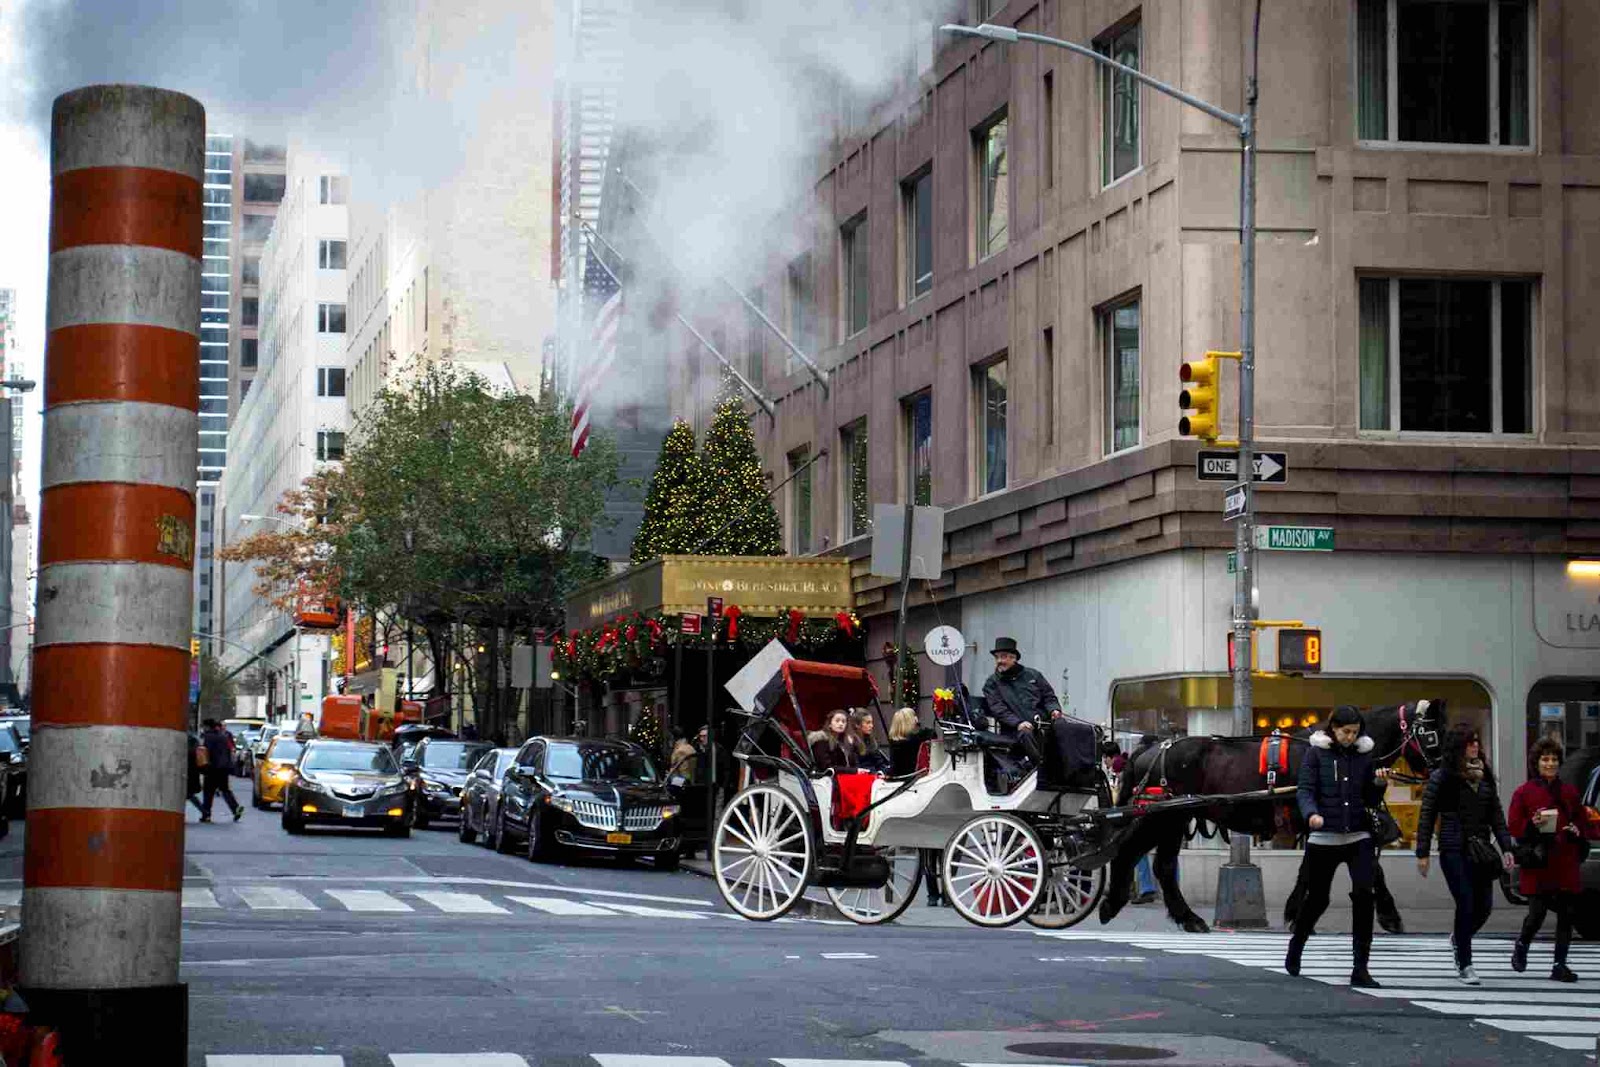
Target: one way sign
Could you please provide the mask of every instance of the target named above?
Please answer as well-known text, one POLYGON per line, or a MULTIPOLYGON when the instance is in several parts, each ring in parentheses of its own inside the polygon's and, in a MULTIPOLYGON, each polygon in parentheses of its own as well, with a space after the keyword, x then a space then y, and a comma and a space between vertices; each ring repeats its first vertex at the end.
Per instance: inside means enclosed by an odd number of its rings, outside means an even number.
MULTIPOLYGON (((1238 481, 1238 454, 1233 451, 1211 451, 1203 450, 1196 453, 1196 468, 1197 478, 1202 481, 1238 481)), ((1254 475, 1253 481, 1257 483, 1282 484, 1287 481, 1288 465, 1286 452, 1255 452, 1253 458, 1254 475)))

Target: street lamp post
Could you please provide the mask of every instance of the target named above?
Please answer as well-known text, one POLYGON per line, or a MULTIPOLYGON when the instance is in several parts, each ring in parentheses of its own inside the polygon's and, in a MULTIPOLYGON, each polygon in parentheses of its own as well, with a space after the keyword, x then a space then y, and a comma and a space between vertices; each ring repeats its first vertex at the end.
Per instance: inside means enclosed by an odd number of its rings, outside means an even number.
MULTIPOLYGON (((944 25, 942 31, 1006 43, 1031 42, 1065 49, 1125 75, 1237 129, 1241 147, 1240 190, 1240 341, 1238 467, 1244 495, 1244 512, 1235 525, 1236 579, 1232 614, 1234 733, 1243 736, 1253 732, 1252 651, 1256 605, 1253 575, 1254 513, 1253 466, 1254 392, 1257 82, 1261 0, 1257 0, 1252 27, 1251 70, 1246 80, 1243 113, 1230 112, 1081 44, 985 23, 976 27, 944 25)), ((1218 924, 1235 927, 1266 927, 1264 892, 1260 869, 1251 862, 1249 837, 1236 833, 1231 840, 1229 863, 1220 867, 1215 918, 1218 924)))
MULTIPOLYGON (((301 688, 302 684, 301 645, 301 628, 297 619, 293 619, 294 633, 292 684, 292 696, 289 719, 298 722, 301 714, 301 688)), ((239 516, 241 522, 274 522, 292 529, 302 530, 306 528, 304 523, 274 516, 251 514, 243 514, 239 516)))

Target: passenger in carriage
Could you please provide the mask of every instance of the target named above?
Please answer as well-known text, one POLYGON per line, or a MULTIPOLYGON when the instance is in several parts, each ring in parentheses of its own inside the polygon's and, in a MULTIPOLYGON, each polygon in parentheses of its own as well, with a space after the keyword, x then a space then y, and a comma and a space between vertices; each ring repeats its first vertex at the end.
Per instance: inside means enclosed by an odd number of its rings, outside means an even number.
POLYGON ((920 726, 916 711, 909 707, 903 707, 896 712, 891 721, 889 732, 890 742, 889 746, 890 774, 895 777, 905 776, 916 772, 921 744, 938 736, 933 729, 920 726))
POLYGON ((856 754, 857 764, 860 769, 875 772, 883 772, 890 769, 890 757, 878 743, 875 734, 875 715, 870 708, 858 708, 852 710, 850 717, 850 738, 856 754))
POLYGON ((810 732, 806 739, 809 745, 813 762, 817 770, 847 771, 855 769, 857 764, 856 750, 849 741, 849 715, 844 709, 836 709, 828 713, 822 730, 810 732))

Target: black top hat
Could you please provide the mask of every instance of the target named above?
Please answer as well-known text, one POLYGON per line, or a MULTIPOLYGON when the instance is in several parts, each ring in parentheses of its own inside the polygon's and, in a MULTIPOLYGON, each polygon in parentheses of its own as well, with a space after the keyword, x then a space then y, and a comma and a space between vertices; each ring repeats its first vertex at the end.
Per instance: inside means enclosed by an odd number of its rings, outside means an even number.
POLYGON ((1015 639, 1010 637, 998 637, 995 641, 995 646, 991 650, 991 654, 1002 652, 1009 652, 1016 655, 1020 660, 1021 654, 1015 639))

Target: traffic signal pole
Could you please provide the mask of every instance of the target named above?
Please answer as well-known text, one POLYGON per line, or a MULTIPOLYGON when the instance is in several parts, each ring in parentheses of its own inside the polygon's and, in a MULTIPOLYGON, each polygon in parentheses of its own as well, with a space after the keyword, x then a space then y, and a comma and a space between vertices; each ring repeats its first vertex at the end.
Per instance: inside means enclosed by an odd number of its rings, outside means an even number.
MULTIPOLYGON (((1081 44, 987 23, 977 26, 944 25, 943 32, 1005 43, 1031 42, 1061 48, 1089 59, 1232 126, 1239 132, 1241 148, 1240 190, 1241 312, 1238 469, 1245 497, 1244 511, 1234 530, 1238 565, 1232 616, 1234 733, 1244 737, 1253 731, 1253 698, 1251 672, 1255 606, 1253 571, 1254 494, 1253 479, 1256 188, 1257 82, 1261 2, 1255 4, 1243 113, 1232 113, 1081 44)), ((1267 925, 1261 870, 1251 863, 1248 837, 1233 835, 1229 863, 1220 867, 1215 918, 1219 926, 1260 927, 1267 925)))
POLYGON ((182 1063, 187 1061, 187 989, 179 980, 198 407, 197 381, 205 110, 191 97, 145 86, 86 87, 56 98, 52 116, 52 183, 31 788, 25 850, 19 987, 33 1022, 59 1031, 64 1062, 74 1067, 125 1062, 182 1063))

